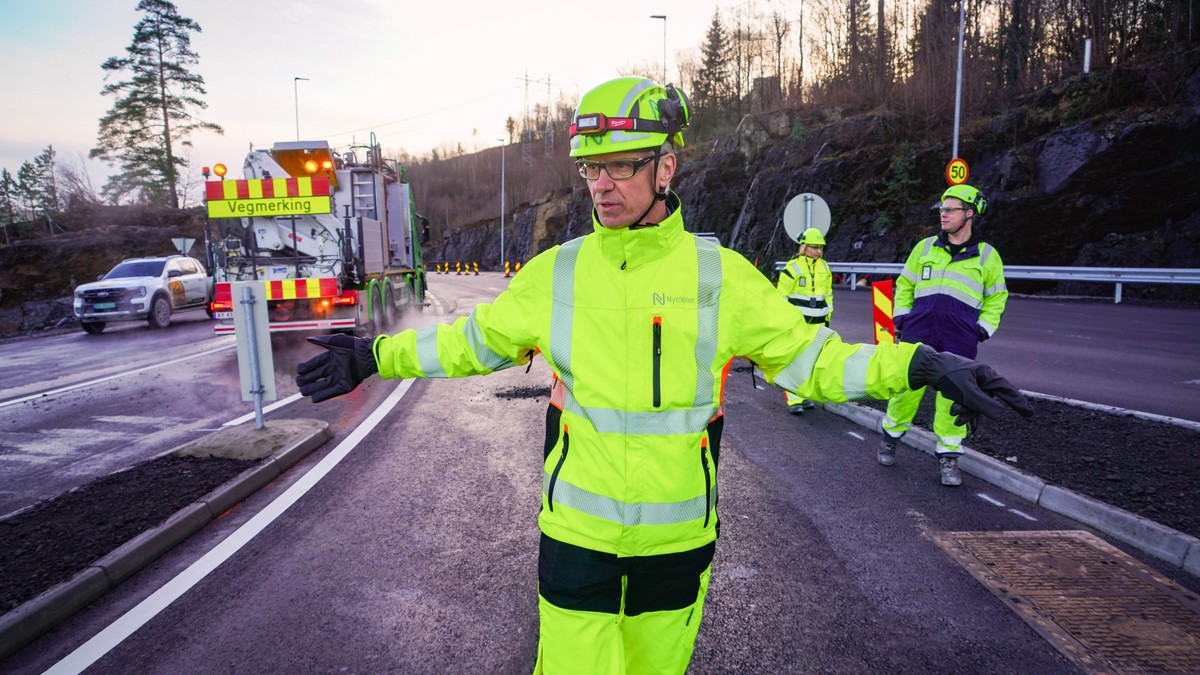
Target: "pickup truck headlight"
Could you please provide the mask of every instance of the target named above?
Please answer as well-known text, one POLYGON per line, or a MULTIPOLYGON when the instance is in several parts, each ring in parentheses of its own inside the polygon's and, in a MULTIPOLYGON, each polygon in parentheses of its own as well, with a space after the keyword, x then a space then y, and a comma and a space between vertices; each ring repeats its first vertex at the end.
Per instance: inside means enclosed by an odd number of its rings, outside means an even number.
POLYGON ((146 296, 147 292, 147 288, 143 286, 141 287, 135 288, 131 297, 136 298, 141 298, 146 296))

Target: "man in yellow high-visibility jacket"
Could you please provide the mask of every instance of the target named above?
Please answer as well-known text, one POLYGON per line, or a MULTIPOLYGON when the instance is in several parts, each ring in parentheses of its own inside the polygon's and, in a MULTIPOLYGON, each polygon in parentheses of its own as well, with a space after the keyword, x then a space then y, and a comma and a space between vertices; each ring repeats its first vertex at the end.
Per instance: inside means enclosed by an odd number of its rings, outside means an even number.
POLYGON ((366 377, 453 377, 488 373, 524 363, 539 351, 556 374, 547 417, 540 530, 539 585, 540 629, 536 673, 683 673, 691 660, 715 549, 723 384, 732 358, 750 359, 776 384, 810 399, 837 401, 867 397, 882 398, 927 384, 962 402, 963 417, 1000 414, 1009 407, 1032 414, 1020 392, 984 365, 918 345, 849 345, 824 326, 806 323, 743 256, 686 232, 678 199, 669 189, 690 110, 681 92, 643 78, 623 77, 603 83, 582 96, 570 132, 572 153, 593 199, 593 232, 545 251, 527 263, 493 304, 482 304, 456 322, 367 340, 341 335, 308 339, 328 350, 298 366, 299 390, 317 402, 351 391, 366 377))
MULTIPOLYGON (((777 285, 777 291, 802 313, 807 323, 829 327, 833 311, 832 274, 828 264, 822 257, 826 242, 822 233, 817 228, 808 228, 800 237, 797 257, 788 262, 781 272, 777 285)), ((785 389, 785 401, 791 414, 802 414, 804 410, 814 408, 814 403, 793 394, 785 389)))

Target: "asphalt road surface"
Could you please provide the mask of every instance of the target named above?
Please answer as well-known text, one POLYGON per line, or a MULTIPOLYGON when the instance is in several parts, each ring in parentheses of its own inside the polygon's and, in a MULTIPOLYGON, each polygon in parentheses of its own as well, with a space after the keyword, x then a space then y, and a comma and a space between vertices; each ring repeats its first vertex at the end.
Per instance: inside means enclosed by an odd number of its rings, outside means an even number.
MULTIPOLYGON (((331 420, 335 439, 266 488, 5 664, 12 672, 269 672, 526 673, 532 669, 536 639, 536 529, 548 368, 539 360, 529 373, 516 368, 481 379, 370 383, 350 396, 316 406, 302 399, 271 414, 331 420)), ((964 489, 942 489, 928 463, 910 461, 886 470, 874 465, 875 436, 837 416, 822 412, 797 418, 782 413, 779 390, 754 387, 748 371, 732 373, 726 389, 727 420, 720 467, 722 533, 692 672, 913 672, 1068 673, 1081 671, 933 542, 939 532, 1079 530, 1080 525, 968 478, 964 489)), ((1197 316, 1132 307, 1080 306, 1117 315, 1098 336, 1069 329, 1069 302, 1037 315, 1043 301, 1014 300, 997 339, 985 345, 987 360, 1026 390, 1095 400, 1073 383, 1082 368, 1053 353, 1075 354, 1118 383, 1094 389, 1115 392, 1101 403, 1196 419, 1157 401, 1172 401, 1173 394, 1129 394, 1126 366, 1157 388, 1195 393, 1196 359, 1177 360, 1151 377, 1153 358, 1141 362, 1131 321, 1165 326, 1161 351, 1196 354, 1197 316)), ((410 320, 414 325, 461 316, 504 286, 502 276, 433 277, 434 304, 410 320)), ((870 338, 851 321, 858 294, 841 293, 833 326, 849 340, 870 338)), ((192 422, 198 429, 236 411, 235 405, 192 422)), ((285 355, 295 363, 307 346, 296 343, 285 355)), ((1195 591, 1200 584, 1172 576, 1195 591)), ((280 396, 292 392, 280 378, 280 396)))

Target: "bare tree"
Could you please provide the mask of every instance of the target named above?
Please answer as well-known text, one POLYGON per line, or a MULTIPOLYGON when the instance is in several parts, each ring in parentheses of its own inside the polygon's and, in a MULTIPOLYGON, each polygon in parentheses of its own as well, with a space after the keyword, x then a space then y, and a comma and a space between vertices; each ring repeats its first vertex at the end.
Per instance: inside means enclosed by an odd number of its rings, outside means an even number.
POLYGON ((69 211, 82 207, 90 207, 99 205, 101 200, 86 169, 85 156, 79 155, 77 162, 67 161, 60 161, 57 166, 57 171, 60 183, 61 195, 65 208, 69 211))

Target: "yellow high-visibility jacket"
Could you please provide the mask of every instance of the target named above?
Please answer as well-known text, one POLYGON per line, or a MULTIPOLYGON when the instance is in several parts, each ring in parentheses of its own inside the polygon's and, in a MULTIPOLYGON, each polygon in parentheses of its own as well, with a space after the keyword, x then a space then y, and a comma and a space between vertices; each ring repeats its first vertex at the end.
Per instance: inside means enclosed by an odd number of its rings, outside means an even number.
POLYGON ((494 372, 529 360, 538 349, 556 374, 547 424, 540 529, 555 540, 621 556, 644 556, 692 550, 716 539, 717 472, 724 382, 733 357, 749 358, 775 384, 813 400, 885 399, 908 389, 907 372, 915 344, 849 345, 827 327, 809 324, 742 255, 693 236, 685 230, 677 197, 670 195, 671 214, 659 225, 634 229, 607 229, 593 219, 594 232, 546 251, 529 262, 492 304, 482 304, 454 322, 377 338, 373 345, 381 377, 454 377, 494 372))
POLYGON ((833 309, 832 272, 827 262, 823 259, 814 259, 801 255, 789 261, 781 271, 776 290, 804 314, 808 323, 815 324, 827 324, 831 320, 833 309))

